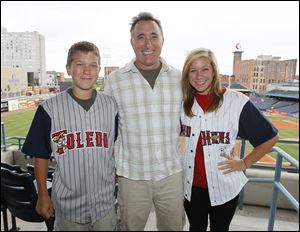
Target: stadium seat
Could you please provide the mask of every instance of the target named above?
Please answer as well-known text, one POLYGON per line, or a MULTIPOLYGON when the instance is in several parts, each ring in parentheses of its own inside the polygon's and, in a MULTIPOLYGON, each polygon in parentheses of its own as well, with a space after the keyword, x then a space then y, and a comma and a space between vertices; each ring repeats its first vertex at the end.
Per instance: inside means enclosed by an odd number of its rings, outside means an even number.
POLYGON ((19 173, 25 172, 25 170, 24 170, 18 165, 14 165, 6 163, 2 163, 1 161, 1 167, 4 167, 5 168, 13 171, 19 173))
MULTIPOLYGON (((55 169, 56 168, 52 166, 48 166, 48 172, 47 181, 48 181, 52 182, 53 176, 55 169)), ((25 165, 27 166, 27 170, 33 177, 34 178, 35 178, 34 169, 34 165, 30 164, 25 165)))
MULTIPOLYGON (((8 231, 8 226, 7 211, 7 207, 5 203, 4 202, 3 196, 1 194, 1 209, 3 216, 4 227, 4 231, 8 231)), ((2 163, 1 161, 1 168, 3 167, 18 173, 22 173, 24 170, 18 165, 13 165, 6 163, 2 163)), ((16 220, 14 215, 12 214, 11 213, 11 218, 12 228, 10 230, 14 231, 19 229, 16 227, 16 220)))
POLYGON ((6 168, 1 165, 1 204, 2 202, 5 208, 9 209, 13 216, 25 221, 30 222, 45 222, 48 231, 52 231, 54 223, 54 218, 50 218, 49 220, 46 220, 39 215, 35 210, 37 198, 37 194, 35 186, 33 181, 33 177, 27 172, 18 172, 14 170, 6 168))

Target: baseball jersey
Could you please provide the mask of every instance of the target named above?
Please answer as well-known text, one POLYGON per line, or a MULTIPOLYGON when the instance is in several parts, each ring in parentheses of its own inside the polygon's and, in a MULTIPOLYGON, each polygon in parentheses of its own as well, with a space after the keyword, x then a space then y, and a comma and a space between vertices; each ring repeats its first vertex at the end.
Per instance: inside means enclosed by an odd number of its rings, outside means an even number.
POLYGON ((57 163, 56 169, 54 173, 52 189, 52 198, 54 205, 56 218, 61 216, 68 220, 79 223, 92 223, 104 217, 113 209, 115 202, 114 192, 115 186, 115 162, 113 154, 113 150, 115 131, 115 118, 117 114, 116 104, 113 98, 104 94, 97 92, 95 100, 89 110, 86 110, 72 98, 70 94, 65 91, 56 96, 46 100, 39 106, 36 113, 22 150, 26 154, 40 158, 49 159, 51 155, 54 155, 57 163))
POLYGON ((183 110, 181 115, 182 129, 182 134, 184 137, 184 152, 183 156, 184 178, 184 195, 186 199, 190 201, 193 180, 196 149, 199 137, 202 141, 204 156, 204 162, 211 205, 215 206, 223 204, 234 198, 241 190, 248 180, 242 171, 235 171, 224 175, 222 171, 218 169, 218 163, 226 159, 223 155, 228 154, 232 155, 233 149, 237 136, 247 140, 255 147, 263 143, 272 138, 277 134, 277 130, 261 113, 250 101, 246 95, 227 89, 223 96, 223 102, 221 106, 216 112, 204 112, 195 99, 192 109, 193 117, 186 116, 183 110))
POLYGON ((153 88, 149 85, 148 81, 144 78, 134 64, 135 58, 124 67, 111 73, 105 84, 105 92, 114 97, 118 105, 119 123, 119 135, 115 148, 116 166, 117 174, 124 177, 134 180, 152 180, 156 181, 182 171, 179 149, 180 117, 182 95, 180 81, 180 71, 174 67, 170 66, 161 58, 162 67, 153 88))

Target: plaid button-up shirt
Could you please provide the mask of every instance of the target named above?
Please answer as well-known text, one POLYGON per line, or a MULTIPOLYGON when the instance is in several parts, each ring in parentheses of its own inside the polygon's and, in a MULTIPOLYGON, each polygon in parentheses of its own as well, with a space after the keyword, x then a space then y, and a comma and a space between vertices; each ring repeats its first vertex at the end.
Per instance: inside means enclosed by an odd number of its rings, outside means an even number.
POLYGON ((180 82, 180 70, 168 65, 161 57, 162 66, 161 70, 157 78, 153 89, 134 65, 135 59, 124 67, 111 73, 108 78, 105 84, 105 92, 114 97, 117 103, 119 112, 119 136, 115 147, 115 151, 117 175, 136 180, 159 180, 182 171, 179 149, 180 117, 182 98, 180 82))

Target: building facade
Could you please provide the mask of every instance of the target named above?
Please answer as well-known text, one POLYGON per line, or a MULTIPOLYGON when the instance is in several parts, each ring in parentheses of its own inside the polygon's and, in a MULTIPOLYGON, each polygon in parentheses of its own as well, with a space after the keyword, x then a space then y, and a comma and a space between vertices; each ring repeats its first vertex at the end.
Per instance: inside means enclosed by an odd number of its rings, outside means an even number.
POLYGON ((242 51, 234 51, 233 73, 235 81, 244 85, 251 89, 261 92, 266 91, 267 85, 273 83, 278 83, 290 81, 296 79, 296 73, 297 59, 281 60, 281 57, 278 57, 270 55, 261 55, 254 59, 246 60, 242 60, 242 51))
POLYGON ((119 67, 117 66, 105 66, 104 69, 104 79, 107 79, 108 75, 113 71, 119 69, 119 67))
POLYGON ((26 70, 29 74, 31 79, 35 79, 32 81, 38 85, 45 85, 44 81, 46 78, 45 45, 45 40, 44 36, 35 31, 33 32, 7 32, 6 28, 1 26, 1 67, 20 68, 26 70))
POLYGON ((65 80, 64 75, 64 73, 55 71, 47 71, 46 74, 46 79, 44 84, 49 86, 54 85, 59 85, 59 82, 63 82, 65 80))
POLYGON ((22 91, 26 89, 28 85, 27 72, 23 69, 17 68, 1 67, 1 99, 9 98, 10 97, 21 96, 22 91))

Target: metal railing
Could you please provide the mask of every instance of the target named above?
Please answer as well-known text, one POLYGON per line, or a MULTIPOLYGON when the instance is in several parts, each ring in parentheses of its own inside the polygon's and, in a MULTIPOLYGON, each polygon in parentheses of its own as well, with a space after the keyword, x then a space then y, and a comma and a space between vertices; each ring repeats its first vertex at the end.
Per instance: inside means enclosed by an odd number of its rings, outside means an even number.
POLYGON ((291 204, 293 207, 297 212, 299 215, 299 203, 288 191, 280 182, 281 176, 281 170, 283 157, 285 159, 293 165, 299 172, 299 161, 296 160, 287 153, 282 150, 282 149, 278 147, 274 147, 273 149, 277 154, 275 173, 273 185, 272 196, 272 200, 269 217, 268 231, 272 230, 273 231, 275 216, 276 211, 277 207, 278 192, 280 191, 291 204))
POLYGON ((2 151, 6 151, 6 135, 5 126, 4 122, 1 122, 1 151, 4 150, 2 151))
POLYGON ((12 136, 6 137, 6 133, 5 126, 4 122, 1 122, 1 151, 7 151, 7 148, 10 146, 14 145, 18 145, 18 148, 20 151, 25 140, 25 137, 19 136, 12 136), (15 140, 18 142, 12 143, 7 143, 7 140, 15 140))
MULTIPOLYGON (((281 178, 282 164, 283 158, 286 160, 299 172, 299 161, 298 161, 292 157, 287 153, 280 148, 276 146, 272 148, 271 152, 275 152, 277 155, 276 161, 274 178, 249 178, 249 182, 266 183, 273 183, 272 192, 271 205, 269 214, 268 231, 273 231, 275 218, 275 214, 277 209, 277 204, 278 194, 279 190, 297 212, 299 215, 299 203, 280 182, 281 178)), ((243 158, 245 154, 246 146, 246 141, 242 139, 241 144, 241 152, 240 157, 243 158)), ((243 209, 244 191, 244 187, 239 196, 239 209, 243 209)), ((284 143, 299 144, 299 141, 281 140, 276 143, 284 143)))

